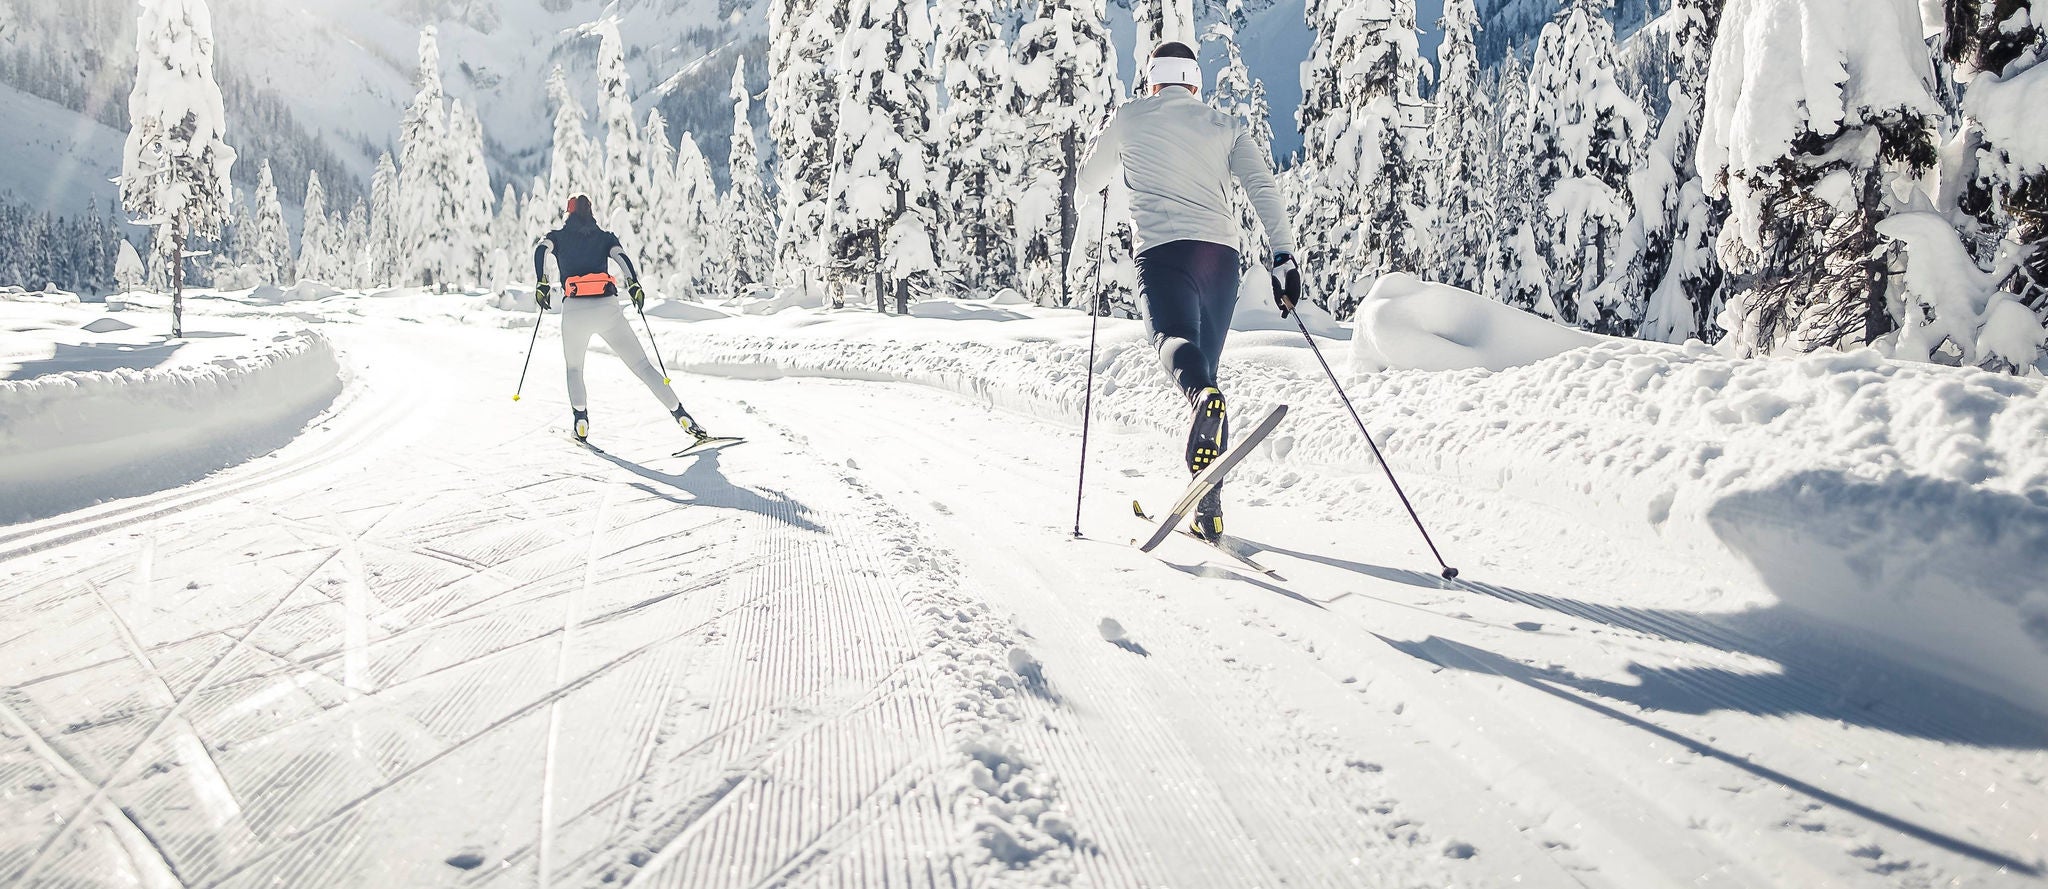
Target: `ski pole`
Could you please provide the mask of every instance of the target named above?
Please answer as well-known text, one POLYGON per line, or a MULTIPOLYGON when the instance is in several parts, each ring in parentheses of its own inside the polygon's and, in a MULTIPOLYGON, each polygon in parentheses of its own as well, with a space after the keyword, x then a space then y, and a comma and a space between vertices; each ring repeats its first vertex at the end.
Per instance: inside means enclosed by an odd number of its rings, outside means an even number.
POLYGON ((670 376, 665 366, 665 360, 659 350, 655 340, 651 326, 644 312, 644 308, 636 305, 636 309, 643 321, 643 326, 647 331, 650 347, 654 352, 658 365, 662 371, 664 385, 671 384, 670 376))
POLYGON ((1106 187, 1103 193, 1101 218, 1097 246, 1098 253, 1094 287, 1090 304, 1091 329, 1084 404, 1084 418, 1079 465, 1077 473, 1077 487, 1074 538, 1082 538, 1081 521, 1083 493, 1085 489, 1085 470, 1092 411, 1093 380, 1100 312, 1101 284, 1105 256, 1103 244, 1106 238, 1109 195, 1106 187))
POLYGON ((1332 383, 1341 400, 1367 442, 1377 460, 1385 472, 1394 490, 1442 569, 1441 575, 1446 579, 1457 579, 1459 571, 1445 562, 1416 511, 1343 388, 1332 368, 1324 358, 1320 350, 1297 309, 1293 314, 1298 327, 1332 383))
POLYGON ((535 326, 518 385, 513 398, 515 402, 520 401, 523 393, 523 385, 529 370, 539 331, 545 319, 546 312, 543 308, 538 313, 535 326))

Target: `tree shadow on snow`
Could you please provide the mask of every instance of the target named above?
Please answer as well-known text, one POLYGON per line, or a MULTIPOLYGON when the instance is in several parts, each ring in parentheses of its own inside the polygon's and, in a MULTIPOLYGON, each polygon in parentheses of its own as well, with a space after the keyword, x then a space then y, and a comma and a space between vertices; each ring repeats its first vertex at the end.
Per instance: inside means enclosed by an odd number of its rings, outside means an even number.
POLYGON ((719 467, 721 451, 709 451, 695 456, 681 474, 665 473, 593 447, 592 452, 603 459, 660 487, 638 486, 652 494, 679 504, 741 510, 755 513, 782 524, 808 531, 824 533, 825 529, 810 519, 810 508, 774 490, 758 491, 736 484, 725 477, 719 467), (689 495, 683 499, 670 492, 689 495))
POLYGON ((1779 665, 1778 673, 1742 672, 1716 667, 1655 667, 1632 663, 1628 669, 1633 684, 1552 671, 1541 673, 1544 680, 1649 710, 1694 714, 1726 710, 1765 716, 1808 715, 1907 736, 1982 747, 2030 750, 2048 749, 2048 717, 1887 653, 1876 643, 1782 605, 1727 615, 1597 604, 1470 580, 1447 581, 1434 575, 1303 553, 1246 541, 1262 551, 1299 558, 1422 589, 1475 594, 1640 634, 1761 658, 1779 665))
POLYGON ((2043 874, 2040 864, 2024 862, 2005 854, 1863 804, 1695 738, 1654 723, 1573 691, 1580 684, 1556 671, 1535 669, 1515 660, 1472 646, 1434 636, 1410 643, 1378 636, 1386 645, 1428 663, 1450 669, 1491 674, 1579 706, 1658 737, 1839 810, 1845 811, 1935 846, 1989 865, 2031 877, 2043 874))
POLYGON ((13 370, 0 375, 0 380, 24 380, 47 374, 74 371, 148 370, 167 363, 186 343, 174 341, 162 341, 146 344, 110 343, 88 343, 81 345, 55 344, 53 357, 23 361, 13 370))

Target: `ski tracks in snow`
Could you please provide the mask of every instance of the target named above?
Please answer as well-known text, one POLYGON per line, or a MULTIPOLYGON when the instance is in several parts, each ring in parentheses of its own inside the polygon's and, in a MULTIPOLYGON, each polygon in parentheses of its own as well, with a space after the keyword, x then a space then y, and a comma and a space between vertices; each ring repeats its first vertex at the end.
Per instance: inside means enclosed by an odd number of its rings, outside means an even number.
MULTIPOLYGON (((801 439, 755 441, 741 461, 632 459, 578 450, 472 389, 419 393, 407 379, 505 350, 499 336, 460 331, 461 349, 400 327, 383 332, 433 362, 391 362, 339 419, 415 418, 293 461, 104 509, 107 518, 28 535, 0 561, 10 578, 0 607, 0 853, 0 882, 30 886, 504 885, 972 885, 1065 883, 1083 839, 1059 804, 1059 783, 1019 753, 1013 739, 1030 693, 1006 664, 1014 631, 961 586, 955 563, 885 499, 817 462, 801 439)), ((639 420, 623 406, 604 415, 621 451, 655 453, 675 434, 662 417, 639 420)), ((626 376, 600 372, 593 388, 640 406, 626 376)), ((393 347, 346 335, 340 341, 386 355, 393 347)))

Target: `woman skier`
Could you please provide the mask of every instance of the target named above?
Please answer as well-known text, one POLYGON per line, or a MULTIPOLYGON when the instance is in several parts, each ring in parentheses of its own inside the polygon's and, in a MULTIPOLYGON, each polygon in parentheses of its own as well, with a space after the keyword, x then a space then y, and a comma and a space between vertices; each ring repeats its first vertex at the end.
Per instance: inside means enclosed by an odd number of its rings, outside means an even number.
POLYGON ((562 342, 576 440, 587 441, 589 430, 588 401, 583 368, 591 336, 601 336, 613 351, 640 379, 689 435, 701 443, 712 437, 686 411, 661 372, 650 362, 619 305, 617 281, 609 272, 609 262, 617 261, 626 274, 628 296, 637 310, 644 310, 645 294, 634 266, 615 235, 597 225, 590 198, 580 193, 569 200, 563 225, 542 237, 535 248, 536 300, 542 312, 552 308, 552 293, 545 261, 552 255, 563 283, 562 342))
MULTIPOLYGON (((1146 75, 1152 94, 1121 105, 1099 138, 1079 175, 1079 192, 1094 193, 1108 188, 1117 169, 1130 190, 1141 298, 1149 331, 1168 375, 1194 408, 1185 454, 1189 472, 1198 474, 1228 448, 1228 417, 1217 374, 1239 291, 1240 222, 1232 203, 1232 178, 1242 185, 1271 240, 1275 300, 1285 317, 1299 300, 1301 278, 1283 196, 1272 167, 1267 146, 1258 144, 1240 121, 1199 101, 1203 75, 1193 50, 1183 43, 1165 42, 1152 53, 1146 75)), ((1223 533, 1220 486, 1209 493, 1194 510, 1193 530, 1201 538, 1215 542, 1223 533)))

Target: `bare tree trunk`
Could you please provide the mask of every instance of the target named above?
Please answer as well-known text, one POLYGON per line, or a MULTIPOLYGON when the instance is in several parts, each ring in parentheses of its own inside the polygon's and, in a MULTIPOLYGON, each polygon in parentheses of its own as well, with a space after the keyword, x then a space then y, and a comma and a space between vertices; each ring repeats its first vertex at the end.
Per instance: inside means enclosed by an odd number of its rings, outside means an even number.
POLYGON ((173 292, 173 315, 172 338, 182 338, 182 308, 184 229, 182 219, 173 222, 173 268, 172 272, 173 292))

